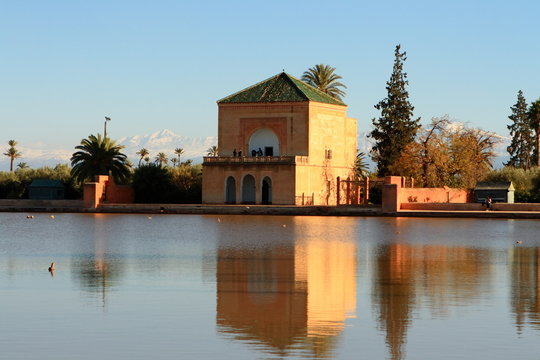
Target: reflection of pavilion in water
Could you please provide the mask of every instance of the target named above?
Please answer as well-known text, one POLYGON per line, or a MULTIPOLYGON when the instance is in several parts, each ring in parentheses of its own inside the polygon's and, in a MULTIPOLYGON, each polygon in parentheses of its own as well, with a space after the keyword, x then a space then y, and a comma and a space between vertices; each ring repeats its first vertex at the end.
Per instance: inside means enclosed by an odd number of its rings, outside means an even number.
POLYGON ((440 246, 413 246, 402 243, 382 245, 377 251, 374 273, 373 305, 378 313, 379 326, 386 334, 386 342, 390 352, 390 358, 394 360, 405 358, 405 345, 413 311, 422 302, 426 303, 431 310, 437 312, 432 316, 445 318, 449 306, 466 303, 471 303, 478 299, 478 294, 489 293, 492 288, 491 280, 490 249, 440 246))
POLYGON ((310 352, 315 356, 327 356, 344 327, 345 319, 354 315, 356 306, 356 249, 354 243, 323 239, 304 241, 297 239, 292 243, 273 245, 269 242, 260 247, 252 248, 237 248, 219 247, 217 254, 217 321, 220 332, 234 334, 236 338, 261 343, 271 352, 282 355, 293 349, 310 352))
POLYGON ((513 251, 511 286, 512 291, 511 296, 512 310, 513 308, 518 333, 521 333, 525 325, 529 323, 540 331, 540 269, 539 265, 540 259, 540 250, 536 247, 516 247, 513 251))

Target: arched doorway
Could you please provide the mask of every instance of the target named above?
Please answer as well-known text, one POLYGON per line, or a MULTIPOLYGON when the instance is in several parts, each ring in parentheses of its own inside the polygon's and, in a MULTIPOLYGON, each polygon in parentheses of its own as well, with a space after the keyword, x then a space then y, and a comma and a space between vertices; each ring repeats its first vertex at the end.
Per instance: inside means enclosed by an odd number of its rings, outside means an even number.
POLYGON ((262 182, 262 204, 271 204, 272 202, 272 183, 271 178, 267 177, 265 177, 262 182))
POLYGON ((251 175, 247 175, 243 178, 242 187, 242 203, 246 203, 255 204, 256 200, 255 181, 254 177, 251 175))
POLYGON ((258 130, 252 134, 249 140, 249 151, 248 156, 254 155, 265 156, 280 156, 279 145, 279 140, 276 134, 271 130, 267 128, 263 128, 258 130))
POLYGON ((226 181, 225 200, 226 203, 231 204, 235 204, 236 202, 236 182, 234 177, 230 176, 229 176, 226 181))

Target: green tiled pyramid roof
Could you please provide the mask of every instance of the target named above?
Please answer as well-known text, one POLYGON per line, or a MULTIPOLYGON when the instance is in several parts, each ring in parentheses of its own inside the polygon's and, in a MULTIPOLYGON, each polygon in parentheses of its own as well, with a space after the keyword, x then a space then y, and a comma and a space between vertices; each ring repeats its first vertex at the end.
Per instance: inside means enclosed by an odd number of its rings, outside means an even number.
POLYGON ((255 103, 278 102, 299 102, 312 101, 338 105, 345 105, 343 102, 330 96, 323 92, 299 80, 284 72, 238 92, 233 94, 218 101, 218 104, 227 103, 255 103))

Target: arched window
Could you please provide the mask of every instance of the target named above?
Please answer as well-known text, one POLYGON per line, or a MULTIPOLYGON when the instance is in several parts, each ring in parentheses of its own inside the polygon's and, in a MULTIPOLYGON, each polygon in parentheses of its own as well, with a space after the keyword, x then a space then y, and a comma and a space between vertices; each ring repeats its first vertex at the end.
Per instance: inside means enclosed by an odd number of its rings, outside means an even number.
POLYGON ((258 130, 252 134, 249 140, 249 151, 248 156, 252 155, 267 156, 280 156, 279 144, 279 140, 276 134, 271 130, 267 128, 263 128, 258 130))
POLYGON ((242 203, 249 203, 254 204, 256 201, 256 186, 254 177, 251 175, 247 175, 243 178, 242 185, 242 203))
POLYGON ((229 176, 226 181, 225 198, 225 202, 231 204, 235 204, 236 202, 236 182, 234 177, 230 176, 229 176))
POLYGON ((262 195, 261 200, 262 198, 262 204, 272 204, 272 182, 270 177, 265 177, 262 182, 262 195))

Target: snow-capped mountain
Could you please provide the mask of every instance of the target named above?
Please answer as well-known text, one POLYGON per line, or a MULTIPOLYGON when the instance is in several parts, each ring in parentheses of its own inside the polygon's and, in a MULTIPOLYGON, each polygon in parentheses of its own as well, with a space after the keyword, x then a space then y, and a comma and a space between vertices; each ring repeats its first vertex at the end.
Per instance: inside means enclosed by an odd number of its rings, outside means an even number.
MULTIPOLYGON (((173 153, 175 148, 183 148, 184 152, 181 158, 182 162, 190 158, 196 163, 202 162, 202 157, 206 155, 209 147, 217 144, 217 136, 212 136, 201 138, 184 136, 178 135, 169 130, 165 129, 146 135, 137 135, 124 137, 117 140, 117 143, 126 147, 122 150, 135 165, 139 162, 139 156, 135 153, 142 148, 147 148, 152 162, 158 152, 164 152, 170 159, 177 156, 173 153)), ((58 164, 70 164, 70 158, 75 150, 74 148, 63 149, 54 147, 44 143, 38 143, 30 146, 18 145, 17 149, 22 153, 22 157, 15 160, 14 165, 24 162, 33 168, 45 166, 53 167, 58 164)), ((9 159, 5 156, 0 156, 0 171, 4 171, 9 170, 9 159)))
POLYGON ((142 148, 146 148, 150 154, 149 156, 153 161, 158 152, 163 152, 170 158, 176 157, 173 151, 177 148, 182 148, 184 152, 180 160, 192 159, 196 163, 202 162, 202 157, 206 155, 208 148, 217 144, 217 136, 212 136, 201 138, 191 137, 178 135, 169 130, 165 129, 148 135, 139 135, 124 137, 117 140, 117 143, 125 146, 123 151, 134 163, 138 163, 139 157, 136 153, 142 148))
MULTIPOLYGON (((206 155, 209 147, 217 144, 217 136, 201 137, 191 137, 179 135, 169 130, 165 129, 149 134, 128 136, 118 139, 117 143, 125 146, 123 151, 134 164, 138 164, 139 156, 135 153, 145 147, 150 153, 149 158, 153 161, 158 152, 164 152, 170 158, 176 157, 174 149, 183 147, 184 151, 181 160, 191 159, 196 163, 202 162, 202 157, 206 155)), ((28 146, 21 145, 16 148, 22 153, 22 157, 15 160, 15 165, 24 162, 34 169, 43 166, 53 167, 58 164, 69 164, 69 160, 75 149, 71 148, 59 148, 43 143, 39 143, 28 146)), ((494 147, 497 155, 495 162, 495 168, 499 168, 509 159, 506 149, 510 142, 511 138, 493 134, 502 141, 494 147)), ((357 148, 366 154, 366 158, 372 171, 375 167, 369 156, 370 151, 373 145, 373 139, 368 137, 369 132, 359 132, 357 139, 357 148)), ((9 159, 5 156, 0 156, 0 171, 5 171, 9 169, 9 159)))

